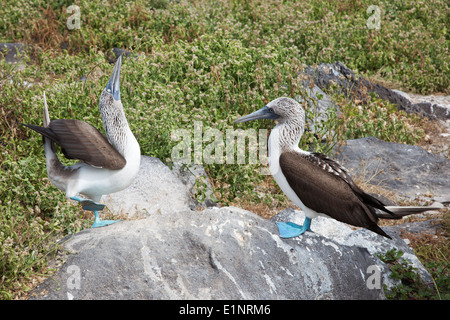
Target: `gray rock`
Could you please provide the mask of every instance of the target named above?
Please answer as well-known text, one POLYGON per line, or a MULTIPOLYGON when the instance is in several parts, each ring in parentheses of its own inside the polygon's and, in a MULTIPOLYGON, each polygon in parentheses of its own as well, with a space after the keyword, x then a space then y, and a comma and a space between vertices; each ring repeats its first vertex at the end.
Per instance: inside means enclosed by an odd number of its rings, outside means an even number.
POLYGON ((404 231, 413 234, 422 234, 437 235, 442 232, 443 225, 443 221, 440 219, 432 219, 428 220, 409 223, 405 223, 393 226, 386 227, 391 230, 400 236, 404 231))
POLYGON ((337 63, 330 64, 322 63, 315 67, 308 66, 304 72, 313 78, 315 84, 325 91, 332 86, 335 85, 338 90, 348 96, 354 95, 363 101, 366 101, 368 93, 373 92, 383 99, 388 100, 392 103, 400 107, 410 104, 410 101, 402 95, 387 88, 381 85, 372 83, 366 79, 358 75, 341 62, 335 62, 337 63))
MULTIPOLYGON (((315 233, 333 241, 342 246, 357 247, 367 249, 369 253, 373 255, 378 254, 383 254, 392 249, 401 250, 404 254, 404 258, 414 267, 422 278, 427 283, 434 283, 426 268, 422 264, 413 251, 404 240, 400 238, 401 230, 404 230, 402 225, 382 227, 392 238, 392 240, 379 235, 366 229, 354 227, 330 218, 320 216, 312 220, 311 226, 311 230, 315 233)), ((304 212, 291 209, 286 209, 274 216, 271 220, 275 222, 280 221, 289 221, 302 225, 305 218, 304 212)), ((395 284, 389 279, 385 277, 385 282, 389 287, 395 284)), ((409 226, 409 229, 416 230, 413 226, 409 226)))
POLYGON ((305 69, 304 73, 310 76, 318 87, 325 91, 329 88, 334 85, 339 91, 347 96, 356 96, 364 103, 367 101, 368 93, 374 93, 380 98, 384 100, 388 100, 400 110, 403 110, 408 113, 416 113, 430 118, 443 120, 450 119, 450 111, 445 106, 429 103, 411 103, 410 99, 399 91, 390 89, 379 84, 373 83, 361 76, 359 76, 341 62, 337 62, 332 64, 328 64, 322 63, 315 67, 309 66, 305 69))
POLYGON ((18 63, 22 61, 22 57, 30 52, 30 48, 27 46, 21 43, 0 43, 0 57, 2 57, 9 63, 14 64, 18 63))
POLYGON ((419 114, 431 115, 438 119, 445 120, 446 120, 450 119, 450 109, 444 106, 439 105, 428 102, 421 102, 419 103, 411 104, 411 109, 414 108, 415 112, 419 114))
POLYGON ((391 189, 397 193, 409 196, 413 196, 419 193, 424 194, 431 194, 437 197, 444 197, 448 198, 450 194, 450 159, 445 158, 428 152, 417 146, 386 142, 372 137, 352 140, 348 140, 346 145, 339 148, 339 150, 335 150, 335 159, 350 171, 353 176, 358 175, 362 176, 369 183, 391 189))
MULTIPOLYGON (((120 222, 104 228, 86 230, 65 239, 64 247, 67 253, 62 267, 57 273, 34 290, 30 296, 34 299, 384 299, 383 284, 392 285, 386 265, 362 246, 343 244, 314 232, 309 232, 298 238, 283 240, 278 237, 276 225, 250 212, 238 208, 224 207, 220 208, 210 208, 200 212, 186 211, 171 212, 163 215, 153 215, 145 219, 120 222)), ((382 236, 362 234, 358 236, 363 240, 375 242, 369 247, 384 250, 382 236)), ((353 232, 347 236, 352 239, 353 232)))
POLYGON ((408 100, 411 101, 411 96, 407 93, 400 90, 394 89, 392 89, 392 91, 402 96, 408 100))
POLYGON ((170 212, 184 210, 188 208, 193 208, 195 204, 190 196, 188 187, 164 164, 160 160, 156 158, 145 156, 141 156, 141 161, 140 170, 136 178, 130 187, 119 192, 103 196, 102 200, 109 211, 117 215, 121 214, 130 217, 143 217, 155 214, 163 214, 170 212))

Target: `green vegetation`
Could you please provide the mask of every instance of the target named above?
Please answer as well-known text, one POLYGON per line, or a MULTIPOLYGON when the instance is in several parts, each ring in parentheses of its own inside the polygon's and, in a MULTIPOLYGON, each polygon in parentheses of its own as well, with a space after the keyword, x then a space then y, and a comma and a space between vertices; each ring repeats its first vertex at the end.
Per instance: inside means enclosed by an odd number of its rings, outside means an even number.
MULTIPOLYGON (((267 102, 280 96, 295 96, 303 94, 298 73, 306 64, 340 62, 370 78, 382 80, 416 92, 449 92, 448 21, 449 7, 447 1, 385 1, 379 4, 382 11, 381 30, 369 30, 366 25, 370 1, 236 1, 232 0, 176 1, 161 0, 128 2, 80 1, 4 0, 0 9, 0 42, 24 42, 33 49, 24 66, 10 65, 0 58, 0 168, 0 299, 18 298, 31 287, 36 275, 52 273, 46 265, 46 256, 54 251, 57 239, 90 226, 91 218, 77 205, 71 203, 48 181, 41 138, 23 127, 19 123, 41 124, 44 92, 46 92, 51 118, 74 118, 83 120, 103 130, 98 107, 99 96, 109 78, 112 68, 107 60, 114 46, 132 51, 131 57, 124 59, 121 78, 121 95, 129 123, 141 146, 142 153, 169 163, 172 149, 178 142, 171 139, 171 133, 178 128, 193 129, 193 120, 202 121, 204 130, 209 127, 223 131, 233 127, 232 121, 263 106, 267 102), (72 4, 80 6, 80 29, 68 30, 66 23, 71 14, 65 10, 72 4)), ((422 136, 417 118, 404 115, 385 102, 372 98, 367 108, 356 101, 344 101, 342 97, 334 96, 344 115, 331 114, 328 122, 320 124, 317 136, 306 131, 300 146, 325 152, 345 139, 373 135, 389 141, 416 143, 422 136), (336 134, 331 137, 324 135, 331 130, 336 134)), ((205 166, 215 189, 215 196, 223 205, 234 204, 247 208, 258 207, 264 216, 286 205, 285 198, 269 177, 256 174, 258 165, 212 164, 205 166)), ((271 122, 255 121, 238 127, 256 129, 271 128, 271 122)), ((203 196, 203 184, 199 183, 199 195, 203 196)))
POLYGON ((412 247, 416 255, 429 272, 432 278, 432 283, 425 283, 417 273, 417 269, 410 265, 408 261, 403 256, 404 252, 393 249, 377 256, 387 264, 391 271, 390 277, 399 281, 398 286, 388 289, 384 287, 386 295, 389 299, 415 299, 446 300, 450 300, 450 262, 448 259, 450 255, 450 248, 448 244, 448 237, 450 226, 450 210, 446 209, 441 220, 442 228, 436 235, 430 234, 413 234, 405 232, 402 237, 409 239, 412 247))
POLYGON ((390 278, 400 281, 397 287, 389 289, 384 284, 384 289, 388 299, 398 299, 402 300, 409 299, 433 299, 446 300, 450 299, 450 286, 448 274, 449 263, 444 261, 434 262, 429 262, 426 266, 433 278, 433 283, 425 283, 417 272, 417 269, 410 265, 406 259, 402 258, 404 253, 395 249, 392 249, 383 254, 378 255, 380 259, 388 265, 391 271, 390 278))

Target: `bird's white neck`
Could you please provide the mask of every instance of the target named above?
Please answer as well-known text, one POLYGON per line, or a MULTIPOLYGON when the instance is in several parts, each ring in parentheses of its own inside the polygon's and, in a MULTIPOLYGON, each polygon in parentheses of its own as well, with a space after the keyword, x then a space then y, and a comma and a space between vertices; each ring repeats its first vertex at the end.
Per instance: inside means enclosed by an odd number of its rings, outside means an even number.
POLYGON ((104 91, 100 99, 100 110, 105 131, 109 141, 114 148, 126 158, 137 148, 139 149, 139 145, 128 124, 122 104, 120 101, 115 101, 109 92, 104 91))
POLYGON ((271 145, 277 144, 280 151, 292 149, 298 149, 298 145, 304 130, 304 124, 303 119, 290 119, 289 121, 279 122, 272 131, 269 138, 273 144, 271 145))

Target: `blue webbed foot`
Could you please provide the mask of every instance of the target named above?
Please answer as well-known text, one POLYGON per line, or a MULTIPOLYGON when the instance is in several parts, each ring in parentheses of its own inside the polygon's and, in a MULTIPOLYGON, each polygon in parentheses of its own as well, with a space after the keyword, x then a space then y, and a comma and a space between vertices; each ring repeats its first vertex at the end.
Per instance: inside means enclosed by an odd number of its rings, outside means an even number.
POLYGON ((107 226, 120 221, 122 220, 100 220, 99 215, 97 211, 94 211, 95 217, 95 221, 91 227, 91 228, 95 228, 100 227, 107 226))
POLYGON ((310 226, 311 222, 310 218, 306 217, 303 225, 298 225, 292 222, 278 222, 276 223, 278 227, 280 236, 282 238, 292 238, 301 235, 307 231, 311 231, 310 226))
POLYGON ((89 199, 84 199, 77 197, 71 197, 71 199, 80 202, 81 205, 83 209, 89 211, 93 211, 95 215, 95 221, 91 227, 94 228, 101 227, 113 224, 113 223, 121 221, 122 220, 100 220, 99 216, 98 211, 104 209, 105 205, 100 203, 97 203, 89 199))
POLYGON ((101 220, 94 222, 91 228, 95 228, 107 226, 117 222, 119 222, 122 220, 101 220))

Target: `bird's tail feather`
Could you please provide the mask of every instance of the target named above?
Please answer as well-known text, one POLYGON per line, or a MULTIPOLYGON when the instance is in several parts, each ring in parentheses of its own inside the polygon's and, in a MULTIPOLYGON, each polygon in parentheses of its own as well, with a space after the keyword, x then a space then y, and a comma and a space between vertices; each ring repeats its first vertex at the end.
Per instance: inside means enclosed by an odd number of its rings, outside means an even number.
POLYGON ((382 212, 377 212, 377 217, 384 219, 399 219, 403 217, 404 216, 421 213, 424 212, 434 210, 438 210, 444 207, 443 206, 443 205, 439 203, 435 203, 435 204, 428 206, 386 206, 386 210, 387 209, 393 214, 389 214, 382 212))
MULTIPOLYGON (((32 129, 42 134, 43 134, 44 148, 47 160, 47 162, 50 160, 55 160, 59 162, 56 151, 56 147, 53 141, 52 141, 47 137, 38 129, 40 127, 36 127, 34 128, 30 126, 28 126, 32 129)), ((44 90, 43 95, 44 100, 43 121, 43 127, 46 128, 50 125, 50 120, 47 102, 45 92, 44 90)))
POLYGON ((47 167, 48 171, 52 166, 62 167, 66 167, 59 161, 56 151, 56 147, 54 142, 49 138, 51 137, 50 133, 51 131, 46 129, 50 124, 50 120, 47 102, 45 92, 45 90, 43 94, 44 99, 43 122, 43 127, 38 126, 29 124, 22 124, 25 126, 37 132, 42 135, 44 146, 45 155, 46 155, 47 167))
POLYGON ((44 127, 48 127, 50 123, 50 119, 49 115, 47 102, 46 98, 45 91, 43 92, 44 102, 44 106, 43 119, 43 123, 44 127))

